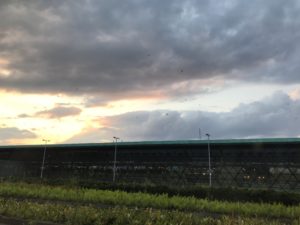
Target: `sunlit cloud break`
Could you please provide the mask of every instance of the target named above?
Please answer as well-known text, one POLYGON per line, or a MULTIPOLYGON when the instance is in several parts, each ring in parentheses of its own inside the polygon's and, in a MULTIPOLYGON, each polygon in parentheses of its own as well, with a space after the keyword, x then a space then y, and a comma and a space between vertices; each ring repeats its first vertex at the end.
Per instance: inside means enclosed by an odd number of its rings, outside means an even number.
POLYGON ((175 139, 196 139, 198 127, 213 132, 215 138, 235 138, 291 136, 298 136, 296 113, 284 110, 296 110, 299 97, 300 84, 300 48, 299 44, 300 28, 300 2, 295 0, 240 1, 236 0, 222 1, 173 0, 169 1, 126 0, 122 1, 83 0, 62 1, 0 1, 0 106, 2 130, 1 143, 39 143, 46 135, 53 143, 64 142, 107 141, 119 132, 126 140, 175 139), (296 108, 285 105, 275 107, 273 112, 258 107, 262 104, 272 109, 272 104, 266 104, 267 95, 276 104, 281 104, 284 98, 296 108), (136 115, 140 120, 131 119, 131 115, 136 115), (8 130, 16 135, 7 135, 8 130), (277 122, 287 120, 286 124, 277 122), (155 130, 160 123, 159 131, 155 130), (18 135, 25 139, 17 139, 18 135))

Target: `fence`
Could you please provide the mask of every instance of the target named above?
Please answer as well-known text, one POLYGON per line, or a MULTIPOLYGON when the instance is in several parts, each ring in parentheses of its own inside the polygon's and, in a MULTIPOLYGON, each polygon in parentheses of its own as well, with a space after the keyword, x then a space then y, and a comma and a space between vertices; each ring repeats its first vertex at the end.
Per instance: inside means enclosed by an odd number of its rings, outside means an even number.
MULTIPOLYGON (((217 187, 235 187, 262 188, 293 191, 300 191, 300 143, 298 139, 278 139, 267 140, 261 140, 211 141, 212 186, 217 187)), ((141 182, 173 185, 192 184, 209 185, 208 156, 207 141, 179 141, 173 142, 117 143, 116 172, 116 182, 141 182)), ((51 145, 47 146, 44 170, 44 178, 72 178, 111 182, 113 178, 115 142, 106 144, 76 145, 51 145)), ((9 146, 0 148, 0 177, 10 176, 26 178, 40 176, 44 146, 9 146)))

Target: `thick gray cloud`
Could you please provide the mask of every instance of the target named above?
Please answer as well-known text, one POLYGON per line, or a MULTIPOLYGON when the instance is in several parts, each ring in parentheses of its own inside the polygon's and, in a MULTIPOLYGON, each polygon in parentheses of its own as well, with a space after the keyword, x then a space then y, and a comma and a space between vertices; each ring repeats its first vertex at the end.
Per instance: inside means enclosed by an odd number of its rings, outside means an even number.
POLYGON ((172 140, 195 139, 199 139, 199 127, 203 137, 208 131, 214 139, 254 138, 259 137, 283 137, 300 136, 300 128, 299 124, 300 120, 300 100, 293 100, 286 94, 279 92, 261 101, 241 105, 229 112, 217 113, 198 111, 188 111, 184 112, 174 111, 145 111, 133 112, 111 117, 103 118, 99 123, 104 123, 105 127, 97 130, 96 129, 88 130, 68 140, 68 142, 98 142, 102 140, 112 140, 112 136, 118 136, 127 141, 150 140, 172 140))
POLYGON ((34 138, 37 136, 32 132, 27 130, 19 129, 15 127, 3 127, 5 128, 0 128, 0 141, 5 143, 7 141, 13 139, 27 139, 34 138))
POLYGON ((80 108, 74 107, 67 107, 60 106, 53 108, 53 109, 41 111, 37 112, 34 116, 36 117, 40 116, 49 118, 53 119, 57 118, 61 118, 71 116, 75 116, 80 114, 82 110, 80 108))
POLYGON ((298 61, 300 54, 299 44, 300 34, 300 2, 295 0, 238 1, 240 0, 214 1, 178 0, 166 1, 156 0, 152 1, 144 0, 139 1, 73 0, 57 1, 0 1, 0 57, 10 61, 4 68, 11 71, 10 76, 0 76, 0 88, 13 89, 29 92, 60 92, 78 94, 96 92, 105 99, 144 95, 165 88, 177 82, 222 76, 226 79, 234 79, 267 82, 300 82, 300 67, 298 61))

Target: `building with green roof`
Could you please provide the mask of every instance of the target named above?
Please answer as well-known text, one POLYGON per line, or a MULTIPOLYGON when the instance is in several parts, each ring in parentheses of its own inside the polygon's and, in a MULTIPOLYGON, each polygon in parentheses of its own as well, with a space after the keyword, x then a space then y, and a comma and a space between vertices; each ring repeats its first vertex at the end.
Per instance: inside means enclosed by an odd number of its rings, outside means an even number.
POLYGON ((276 138, 274 139, 243 139, 221 140, 188 140, 166 141, 123 142, 79 144, 22 145, 8 146, 0 146, 0 176, 31 177, 39 177, 42 169, 43 177, 50 178, 73 178, 112 182, 115 173, 115 182, 142 182, 179 185, 191 183, 209 185, 210 176, 212 186, 232 187, 265 188, 300 191, 300 138, 276 138), (209 158, 211 163, 211 170, 209 170, 209 158))

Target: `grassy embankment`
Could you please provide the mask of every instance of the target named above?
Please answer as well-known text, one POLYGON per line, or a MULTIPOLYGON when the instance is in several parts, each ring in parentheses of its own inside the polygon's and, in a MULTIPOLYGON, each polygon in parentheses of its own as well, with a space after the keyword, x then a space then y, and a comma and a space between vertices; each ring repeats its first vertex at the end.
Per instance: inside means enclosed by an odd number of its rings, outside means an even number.
POLYGON ((44 185, 19 183, 0 183, 0 213, 4 215, 30 219, 47 220, 59 223, 82 224, 135 224, 131 221, 137 221, 141 224, 250 224, 300 224, 300 206, 287 206, 280 204, 250 203, 244 203, 199 199, 194 197, 168 196, 167 194, 157 195, 142 193, 129 193, 122 191, 117 191, 101 190, 78 188, 69 188, 61 186, 56 187, 44 185), (87 223, 83 221, 91 221, 93 222, 87 223), (106 220, 113 221, 105 223, 106 220))

